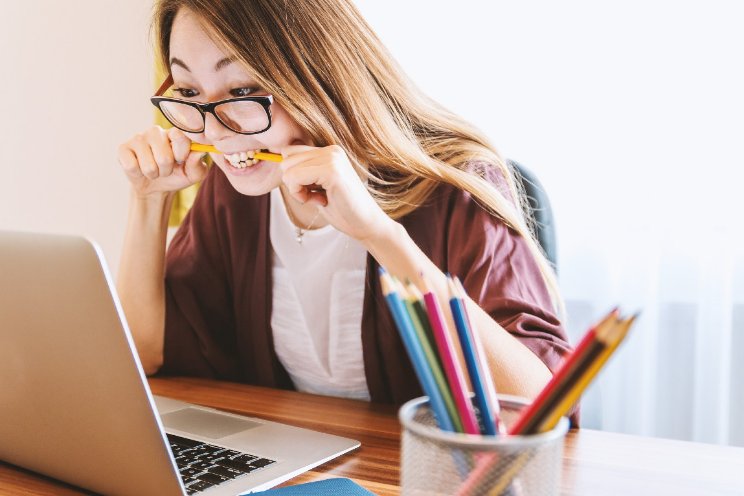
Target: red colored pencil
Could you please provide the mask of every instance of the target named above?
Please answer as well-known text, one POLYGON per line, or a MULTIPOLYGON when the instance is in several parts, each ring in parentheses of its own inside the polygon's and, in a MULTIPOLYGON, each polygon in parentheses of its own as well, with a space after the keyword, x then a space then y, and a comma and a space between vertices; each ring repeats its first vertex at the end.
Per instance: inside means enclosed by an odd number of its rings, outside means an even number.
POLYGON ((619 314, 618 310, 614 309, 586 333, 575 349, 561 365, 549 382, 542 390, 531 404, 521 412, 514 424, 509 428, 509 433, 514 435, 535 433, 535 429, 541 425, 541 421, 548 408, 554 404, 568 378, 585 363, 595 341, 597 329, 608 325, 617 319, 619 314))

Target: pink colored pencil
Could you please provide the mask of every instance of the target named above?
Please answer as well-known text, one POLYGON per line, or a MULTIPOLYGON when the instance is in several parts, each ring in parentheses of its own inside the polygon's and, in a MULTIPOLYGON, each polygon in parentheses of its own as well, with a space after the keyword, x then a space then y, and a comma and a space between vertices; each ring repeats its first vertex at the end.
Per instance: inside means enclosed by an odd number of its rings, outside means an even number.
POLYGON ((427 280, 422 276, 423 283, 425 291, 424 300, 435 340, 450 388, 463 424, 464 431, 469 434, 480 435, 480 430, 470 398, 469 393, 463 372, 463 367, 459 360, 456 349, 453 342, 436 295, 431 290, 427 280))

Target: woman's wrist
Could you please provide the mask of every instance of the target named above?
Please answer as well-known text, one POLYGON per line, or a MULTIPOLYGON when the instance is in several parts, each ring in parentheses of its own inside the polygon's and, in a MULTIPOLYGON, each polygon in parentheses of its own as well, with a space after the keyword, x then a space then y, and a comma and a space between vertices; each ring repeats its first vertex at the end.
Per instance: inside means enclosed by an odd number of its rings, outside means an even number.
POLYGON ((147 207, 163 207, 169 205, 177 192, 173 191, 153 192, 145 194, 138 192, 133 186, 130 190, 130 195, 131 201, 147 207))
POLYGON ((130 195, 130 211, 129 218, 130 228, 135 228, 135 232, 140 230, 151 231, 154 229, 158 232, 167 228, 168 221, 173 200, 175 196, 175 192, 161 192, 144 195, 140 195, 133 188, 130 195))
POLYGON ((381 221, 375 229, 371 230, 368 236, 358 240, 367 250, 367 251, 381 263, 383 263, 378 256, 383 254, 386 248, 390 248, 392 243, 399 242, 402 236, 407 235, 404 227, 400 224, 388 216, 385 220, 381 221))

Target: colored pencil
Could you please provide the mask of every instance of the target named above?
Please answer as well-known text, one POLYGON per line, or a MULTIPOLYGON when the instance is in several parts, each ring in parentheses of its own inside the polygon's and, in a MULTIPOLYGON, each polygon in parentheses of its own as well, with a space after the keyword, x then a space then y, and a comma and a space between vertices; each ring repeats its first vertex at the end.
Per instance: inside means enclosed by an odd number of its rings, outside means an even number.
POLYGON ((434 353, 435 358, 440 369, 444 370, 441 358, 437 348, 430 319, 426 309, 422 293, 419 290, 412 282, 408 281, 405 287, 407 296, 410 300, 413 306, 413 308, 422 325, 425 337, 434 353))
POLYGON ((536 450, 523 451, 517 455, 513 454, 502 456, 497 452, 481 453, 474 468, 458 489, 454 496, 482 495, 488 489, 488 496, 511 496, 517 494, 521 495, 520 487, 511 485, 514 479, 530 460, 536 450), (500 462, 506 467, 492 486, 491 482, 489 475, 500 462), (490 487, 482 488, 483 483, 489 483, 490 487))
POLYGON ((457 296, 457 289, 453 280, 448 277, 448 284, 450 295, 450 306, 464 358, 474 392, 475 401, 480 414, 481 434, 492 435, 497 435, 496 425, 497 425, 494 407, 490 402, 486 390, 485 375, 488 371, 482 370, 475 346, 473 334, 469 328, 463 303, 457 296))
MULTIPOLYGON (((531 406, 541 401, 541 406, 523 410, 515 425, 509 431, 513 434, 530 434, 534 432, 545 432, 555 427, 562 416, 566 415, 606 362, 615 352, 627 334, 636 317, 620 320, 618 310, 614 310, 587 332, 580 343, 555 375, 554 379, 560 375, 561 379, 556 382, 551 381, 538 396, 531 406), (535 417, 539 417, 536 428, 526 427, 532 424, 535 417), (553 397, 548 403, 543 398, 553 397)), ((476 465, 458 491, 458 495, 472 494, 486 480, 498 461, 496 457, 490 459, 483 457, 476 465)), ((505 471, 489 494, 495 496, 504 488, 508 487, 513 479, 532 456, 532 452, 525 452, 517 456, 512 463, 516 467, 511 467, 505 471)))
POLYGON ((601 327, 605 327, 613 323, 617 317, 618 311, 614 309, 598 323, 589 329, 575 349, 561 365, 551 379, 529 406, 524 409, 509 430, 510 434, 516 435, 534 433, 548 415, 548 409, 557 402, 562 387, 570 376, 587 360, 588 354, 594 343, 597 330, 601 327))
MULTIPOLYGON (((275 162, 281 162, 283 159, 282 155, 273 153, 265 152, 256 152, 253 158, 260 160, 275 162)), ((190 150, 199 152, 222 153, 222 152, 212 145, 208 145, 195 142, 192 142, 190 146, 190 150)))
POLYGON ((617 318, 611 320, 607 325, 600 326, 596 329, 594 337, 588 347, 586 352, 566 377, 565 381, 556 387, 555 394, 544 406, 537 415, 531 419, 529 427, 525 428, 522 434, 533 434, 541 432, 541 427, 549 417, 555 413, 559 405, 575 385, 591 366, 598 359, 608 346, 608 342, 605 338, 607 334, 612 332, 617 326, 619 322, 617 318))
POLYGON ((560 419, 563 416, 577 403, 581 395, 617 348, 624 339, 638 315, 634 315, 629 318, 623 320, 605 332, 598 332, 596 339, 606 342, 605 348, 597 358, 575 382, 558 403, 551 414, 546 418, 538 429, 539 432, 543 432, 553 429, 560 419))
POLYGON ((422 276, 423 285, 425 292, 423 296, 436 344, 459 414, 465 432, 469 434, 480 434, 480 430, 470 397, 466 380, 456 347, 436 296, 432 291, 426 278, 422 276))
POLYGON ((465 310, 464 314, 468 328, 471 332, 474 347, 481 371, 483 371, 483 378, 487 399, 493 410, 494 426, 497 434, 501 435, 506 434, 506 429, 500 418, 500 407, 495 386, 488 362, 486 353, 476 329, 472 324, 466 304, 467 293, 458 277, 453 278, 458 295, 457 296, 465 310))
POLYGON ((414 328, 405 306, 397 292, 392 278, 381 266, 379 270, 382 291, 390 310, 417 377, 425 393, 429 398, 432 412, 439 427, 443 430, 453 432, 454 426, 448 412, 443 399, 418 339, 414 328))
POLYGON ((420 312, 416 307, 417 303, 416 296, 417 291, 415 287, 407 286, 405 289, 407 294, 403 301, 407 309, 419 342, 427 362, 443 400, 455 431, 458 432, 464 432, 462 423, 449 386, 442 371, 438 356, 429 337, 427 335, 426 327, 429 327, 428 317, 422 307, 420 312))

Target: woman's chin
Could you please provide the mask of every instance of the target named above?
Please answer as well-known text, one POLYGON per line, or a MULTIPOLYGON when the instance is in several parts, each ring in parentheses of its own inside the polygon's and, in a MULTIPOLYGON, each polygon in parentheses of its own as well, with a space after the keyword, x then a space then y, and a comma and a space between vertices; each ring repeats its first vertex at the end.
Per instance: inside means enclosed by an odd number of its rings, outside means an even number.
POLYGON ((231 184, 236 191, 244 195, 251 196, 258 196, 266 194, 279 185, 281 181, 281 176, 276 165, 272 163, 263 161, 241 170, 235 170, 235 168, 221 164, 220 167, 231 184))

